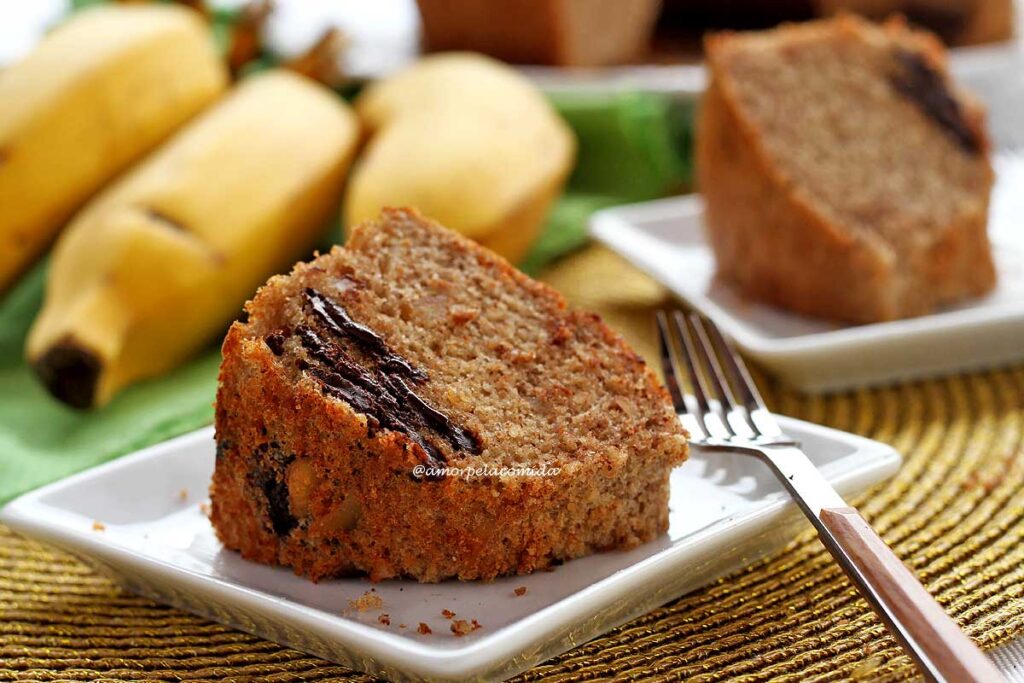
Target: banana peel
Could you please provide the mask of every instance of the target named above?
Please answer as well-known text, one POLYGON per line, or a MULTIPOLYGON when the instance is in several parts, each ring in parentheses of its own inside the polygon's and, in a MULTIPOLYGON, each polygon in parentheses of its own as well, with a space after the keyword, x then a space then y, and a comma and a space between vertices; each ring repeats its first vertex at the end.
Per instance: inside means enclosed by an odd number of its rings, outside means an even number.
POLYGON ((344 200, 344 224, 351 226, 375 216, 384 206, 414 206, 425 214, 495 250, 514 263, 520 260, 538 235, 552 201, 559 195, 574 163, 575 145, 573 134, 535 86, 511 68, 489 58, 467 53, 453 53, 427 57, 403 72, 372 85, 356 100, 356 110, 370 139, 354 169, 344 200))
POLYGON ((228 85, 227 71, 216 51, 201 15, 192 9, 170 5, 98 7, 82 11, 50 33, 25 59, 0 72, 0 290, 6 290, 33 261, 38 258, 75 211, 108 181, 152 149, 222 94, 228 85))
POLYGON ((337 207, 348 166, 359 141, 359 122, 349 107, 331 91, 302 76, 281 70, 252 76, 84 208, 54 247, 43 307, 28 335, 27 359, 52 395, 77 408, 105 405, 123 386, 174 368, 212 340, 239 313, 245 300, 269 277, 309 254, 337 207))

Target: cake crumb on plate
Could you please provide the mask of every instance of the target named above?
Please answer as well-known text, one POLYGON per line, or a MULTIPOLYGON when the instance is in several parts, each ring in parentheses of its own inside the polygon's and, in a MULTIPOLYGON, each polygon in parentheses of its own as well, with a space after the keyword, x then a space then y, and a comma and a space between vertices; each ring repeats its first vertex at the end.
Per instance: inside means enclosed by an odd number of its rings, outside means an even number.
POLYGON ((358 598, 353 600, 349 599, 349 609, 361 612, 365 612, 382 608, 383 606, 383 599, 372 591, 368 591, 358 598))
POLYGON ((459 619, 452 622, 450 627, 452 632, 457 636, 462 637, 482 627, 475 619, 468 621, 459 619))

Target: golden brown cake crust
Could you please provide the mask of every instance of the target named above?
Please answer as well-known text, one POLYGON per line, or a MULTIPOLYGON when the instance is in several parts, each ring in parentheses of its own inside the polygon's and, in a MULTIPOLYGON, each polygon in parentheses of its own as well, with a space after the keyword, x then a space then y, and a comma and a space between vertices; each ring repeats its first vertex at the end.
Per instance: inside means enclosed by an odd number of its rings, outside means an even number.
MULTIPOLYGON (((744 34, 720 34, 706 40, 711 83, 702 101, 698 122, 697 160, 700 190, 704 197, 709 240, 715 252, 720 276, 737 286, 745 296, 814 316, 864 323, 925 314, 942 304, 987 292, 994 286, 995 276, 986 230, 988 195, 992 180, 982 109, 964 95, 950 91, 960 110, 959 129, 943 130, 910 103, 898 102, 899 114, 956 162, 960 154, 975 154, 978 160, 961 163, 965 200, 936 218, 918 209, 901 213, 900 202, 920 201, 921 197, 902 198, 882 189, 876 202, 860 212, 838 209, 807 181, 818 182, 813 164, 790 163, 785 156, 799 153, 804 137, 833 135, 822 128, 797 130, 784 149, 765 131, 730 68, 730 55, 744 48, 744 34), (959 135, 977 148, 971 153, 961 151, 953 134, 959 135), (925 231, 914 221, 929 223, 925 231), (879 228, 875 235, 873 222, 885 225, 879 228), (896 245, 884 243, 896 235, 896 245), (865 211, 875 211, 876 221, 865 211)), ((761 35, 752 51, 796 44, 836 40, 845 50, 863 34, 880 41, 880 31, 928 71, 946 79, 941 44, 894 21, 881 29, 849 16, 829 21, 781 28, 761 35)), ((882 159, 892 138, 843 141, 836 136, 835 145, 875 146, 882 159)), ((864 186, 849 182, 835 189, 852 194, 865 191, 864 186)), ((864 171, 882 178, 894 172, 882 164, 864 171)), ((946 168, 921 168, 918 172, 943 178, 946 168)), ((856 109, 860 103, 851 100, 842 106, 856 109)), ((787 103, 781 95, 778 106, 785 110, 787 103)), ((882 95, 895 101, 898 95, 882 95)))
MULTIPOLYGON (((213 526, 223 543, 253 561, 290 566, 314 580, 363 571, 375 580, 404 576, 432 582, 446 578, 487 579, 510 573, 525 573, 598 550, 630 547, 653 539, 667 528, 668 474, 685 456, 685 436, 654 374, 597 316, 569 310, 556 292, 525 277, 497 256, 409 211, 387 210, 377 226, 363 226, 350 238, 348 247, 297 266, 291 275, 272 279, 247 306, 249 321, 234 323, 225 340, 216 409, 217 464, 211 489, 213 526), (559 346, 550 353, 579 356, 609 383, 623 388, 617 397, 595 388, 592 396, 563 397, 567 405, 576 400, 622 408, 622 415, 570 415, 551 422, 550 433, 558 437, 541 453, 514 445, 531 442, 487 411, 487 392, 496 392, 531 359, 512 355, 505 361, 488 353, 508 354, 501 339, 480 346, 477 364, 493 363, 494 385, 476 387, 476 376, 401 334, 401 317, 372 319, 373 310, 386 308, 373 295, 375 273, 359 267, 390 262, 387 248, 402 253, 430 240, 461 266, 477 264, 469 274, 477 279, 492 278, 513 301, 524 301, 548 319, 548 329, 533 332, 559 346), (385 427, 325 390, 301 366, 312 362, 291 337, 282 342, 275 331, 299 313, 291 309, 296 293, 312 287, 328 292, 360 322, 381 335, 392 349, 431 377, 417 388, 425 400, 477 436, 480 454, 463 453, 437 439, 438 449, 450 465, 508 464, 516 459, 561 468, 555 476, 447 477, 434 481, 411 476, 416 466, 429 461, 428 453, 406 434, 385 427), (576 419, 586 431, 619 430, 622 447, 598 448, 573 430, 576 419), (446 372, 466 373, 463 387, 446 381, 446 372), (474 397, 468 405, 452 395, 460 391, 474 397), (364 291, 350 285, 358 279, 366 281, 364 291)), ((559 392, 572 378, 551 381, 535 377, 539 390, 520 404, 501 400, 510 412, 559 392)), ((491 320, 485 310, 473 314, 453 303, 448 309, 462 330, 491 320)), ((398 309, 406 292, 423 289, 408 270, 392 295, 398 309)), ((406 311, 425 338, 432 333, 417 326, 420 311, 406 311)))

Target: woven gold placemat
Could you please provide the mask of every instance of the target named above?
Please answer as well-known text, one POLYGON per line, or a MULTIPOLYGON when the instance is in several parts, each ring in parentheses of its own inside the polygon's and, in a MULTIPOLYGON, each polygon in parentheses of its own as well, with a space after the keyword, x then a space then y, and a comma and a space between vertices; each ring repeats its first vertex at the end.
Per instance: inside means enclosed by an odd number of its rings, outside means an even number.
MULTIPOLYGON (((761 377, 765 395, 776 411, 889 442, 906 456, 899 475, 855 501, 874 526, 916 572, 941 603, 983 647, 990 648, 1024 633, 1024 395, 1024 365, 985 373, 849 393, 825 398, 796 395, 761 377)), ((519 680, 572 680, 624 678, 715 680, 729 679, 805 681, 847 679, 892 680, 914 676, 912 667, 809 530, 780 554, 651 613, 528 672, 519 680)), ((128 594, 72 557, 14 536, 0 526, 0 680, 371 680, 341 667, 128 594)), ((577 304, 597 310, 649 359, 653 357, 651 310, 665 303, 663 290, 604 250, 593 247, 556 266, 545 277, 577 304)))

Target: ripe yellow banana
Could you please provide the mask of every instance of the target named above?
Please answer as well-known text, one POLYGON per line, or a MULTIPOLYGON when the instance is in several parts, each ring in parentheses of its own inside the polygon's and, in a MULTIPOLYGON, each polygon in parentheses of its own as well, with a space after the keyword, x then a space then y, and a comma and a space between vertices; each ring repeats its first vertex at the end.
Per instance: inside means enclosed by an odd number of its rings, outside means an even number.
POLYGON ((345 223, 350 226, 376 216, 382 206, 415 206, 425 214, 491 248, 515 263, 525 254, 539 232, 551 202, 558 196, 574 162, 575 140, 571 132, 536 87, 512 69, 484 56, 456 53, 427 57, 403 72, 369 87, 356 101, 356 111, 373 136, 353 172, 345 198, 345 223))
POLYGON ((269 277, 309 253, 337 208, 346 172, 359 138, 357 117, 334 93, 299 75, 281 70, 251 77, 83 209, 55 245, 43 308, 29 333, 27 358, 52 394, 75 407, 104 405, 122 386, 173 368, 208 342, 238 314, 244 301, 269 277))
POLYGON ((28 57, 0 73, 0 293, 46 248, 75 210, 108 181, 155 146, 221 94, 227 85, 227 73, 210 39, 209 30, 199 14, 181 6, 103 6, 82 11, 47 36, 28 57))

